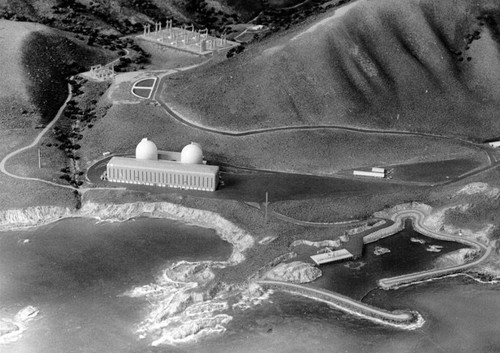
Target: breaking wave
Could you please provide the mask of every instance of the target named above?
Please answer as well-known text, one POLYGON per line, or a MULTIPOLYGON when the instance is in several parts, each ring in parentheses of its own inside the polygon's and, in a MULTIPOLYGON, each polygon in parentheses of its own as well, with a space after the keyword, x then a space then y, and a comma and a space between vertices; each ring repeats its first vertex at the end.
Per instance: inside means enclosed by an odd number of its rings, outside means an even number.
POLYGON ((194 262, 180 261, 168 267, 157 279, 155 283, 135 288, 123 294, 123 295, 135 298, 145 298, 150 304, 150 311, 146 318, 138 325, 137 333, 141 339, 150 339, 152 347, 164 344, 175 345, 197 342, 204 337, 225 333, 227 324, 233 319, 227 312, 231 310, 245 310, 259 304, 268 299, 272 291, 263 291, 257 284, 251 284, 246 288, 224 288, 214 296, 210 296, 206 287, 213 281, 214 275, 212 269, 224 266, 223 262, 194 262), (238 301, 230 306, 229 301, 238 301))

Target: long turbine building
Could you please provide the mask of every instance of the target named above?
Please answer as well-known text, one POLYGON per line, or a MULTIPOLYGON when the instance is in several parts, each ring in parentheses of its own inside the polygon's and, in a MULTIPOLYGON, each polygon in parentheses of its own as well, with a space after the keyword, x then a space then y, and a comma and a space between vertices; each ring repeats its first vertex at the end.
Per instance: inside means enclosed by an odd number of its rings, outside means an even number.
POLYGON ((120 183, 138 184, 154 186, 209 191, 215 191, 218 185, 219 179, 219 166, 207 165, 203 158, 203 152, 199 144, 192 143, 184 147, 181 152, 159 151, 154 143, 145 137, 136 147, 136 151, 135 158, 123 157, 112 157, 108 163, 106 171, 108 181, 120 183))

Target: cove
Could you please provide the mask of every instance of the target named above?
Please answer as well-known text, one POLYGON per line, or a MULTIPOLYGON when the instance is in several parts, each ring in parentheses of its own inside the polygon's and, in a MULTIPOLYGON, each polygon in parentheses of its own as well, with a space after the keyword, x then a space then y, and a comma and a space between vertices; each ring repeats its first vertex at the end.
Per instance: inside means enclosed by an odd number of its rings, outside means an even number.
POLYGON ((141 351, 147 347, 147 342, 139 341, 135 332, 137 323, 142 320, 147 311, 148 305, 147 301, 120 296, 123 292, 135 286, 151 283, 167 265, 179 260, 228 260, 232 251, 232 246, 218 237, 214 230, 187 225, 176 221, 161 219, 139 218, 121 223, 104 223, 96 224, 94 220, 79 218, 70 218, 44 226, 24 231, 9 231, 0 233, 0 317, 9 317, 27 305, 35 305, 41 312, 19 341, 2 346, 6 351, 15 353, 88 351, 117 352, 141 351))

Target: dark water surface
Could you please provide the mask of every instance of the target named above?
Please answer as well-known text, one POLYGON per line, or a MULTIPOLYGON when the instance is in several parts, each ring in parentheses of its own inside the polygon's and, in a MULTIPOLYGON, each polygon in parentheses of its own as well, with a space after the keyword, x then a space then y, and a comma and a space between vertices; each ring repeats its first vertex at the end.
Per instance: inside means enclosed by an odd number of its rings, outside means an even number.
POLYGON ((272 296, 273 303, 267 303, 247 312, 235 316, 223 340, 210 340, 201 347, 192 347, 186 351, 221 353, 231 352, 238 353, 270 352, 277 353, 324 352, 337 353, 492 353, 500 352, 500 314, 500 285, 479 284, 463 277, 438 280, 393 291, 379 290, 370 294, 369 303, 389 309, 400 308, 409 308, 419 311, 427 321, 423 327, 413 331, 407 331, 375 324, 362 319, 358 319, 331 308, 324 304, 289 294, 277 293, 272 296))
POLYGON ((460 243, 438 240, 421 235, 412 228, 411 221, 407 220, 403 231, 365 246, 362 258, 356 261, 351 261, 321 265, 323 276, 310 285, 331 290, 360 300, 367 292, 377 287, 377 280, 384 278, 391 277, 434 268, 434 263, 440 256, 457 250, 466 247, 460 243), (378 256, 374 254, 375 247, 381 247, 392 251, 378 256), (442 246, 441 252, 431 252, 427 250, 432 245, 442 246), (412 242, 411 238, 424 241, 426 243, 412 242))
MULTIPOLYGON (((0 317, 10 317, 26 305, 34 305, 41 311, 18 342, 0 346, 1 353, 140 352, 170 353, 175 352, 252 352, 413 353, 500 352, 500 285, 480 284, 464 277, 449 278, 390 291, 371 290, 363 301, 387 309, 411 309, 419 311, 427 322, 423 327, 414 331, 406 331, 387 327, 354 317, 312 300, 284 293, 273 293, 271 300, 246 311, 228 311, 233 318, 223 336, 215 336, 199 343, 178 347, 148 347, 146 342, 140 341, 134 331, 137 324, 148 314, 148 303, 143 300, 118 296, 125 291, 141 285, 154 282, 156 275, 171 262, 181 260, 226 259, 231 251, 230 245, 220 240, 213 231, 166 220, 143 219, 117 224, 95 224, 92 220, 72 219, 29 231, 0 233, 0 317)), ((363 260, 366 264, 358 270, 345 267, 346 263, 331 265, 322 279, 339 291, 360 295, 379 278, 428 268, 437 256, 461 247, 457 244, 437 241, 418 235, 407 229, 400 234, 367 246, 363 260), (391 249, 392 253, 379 256, 372 255, 375 245, 391 249), (425 250, 429 244, 444 245, 442 253, 432 253, 425 250), (409 242, 411 236, 429 241, 425 244, 409 242), (348 279, 351 270, 359 275, 348 279)))
POLYGON ((29 324, 29 328, 18 342, 0 346, 0 352, 30 353, 35 352, 140 352, 146 350, 146 342, 137 342, 136 327, 146 315, 148 305, 143 300, 118 296, 124 292, 137 286, 154 282, 156 277, 169 263, 180 260, 226 260, 233 250, 230 244, 221 240, 213 230, 190 226, 168 220, 152 219, 139 219, 122 223, 105 223, 96 225, 94 220, 80 219, 70 219, 28 231, 0 233, 0 317, 11 317, 22 308, 32 304, 41 310, 39 316, 29 324))

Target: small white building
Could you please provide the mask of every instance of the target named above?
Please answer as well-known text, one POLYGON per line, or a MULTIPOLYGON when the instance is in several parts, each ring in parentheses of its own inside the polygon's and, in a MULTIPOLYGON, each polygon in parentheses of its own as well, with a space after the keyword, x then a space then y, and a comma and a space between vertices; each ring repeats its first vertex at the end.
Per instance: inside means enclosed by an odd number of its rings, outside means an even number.
POLYGON ((374 172, 380 173, 384 173, 385 175, 386 171, 384 168, 376 167, 372 167, 371 171, 374 172))
POLYGON ((182 152, 159 151, 154 143, 145 138, 137 145, 135 158, 125 157, 115 157, 111 158, 107 165, 107 179, 111 182, 135 184, 186 189, 209 191, 215 191, 218 185, 219 179, 219 166, 207 165, 203 158, 203 153, 199 144, 192 143, 184 147, 182 152))
POLYGON ((500 141, 490 141, 492 142, 488 142, 488 145, 494 148, 496 148, 500 147, 500 141))
POLYGON ((347 250, 345 249, 341 249, 339 250, 331 251, 321 254, 311 256, 311 258, 318 266, 322 264, 339 261, 347 259, 352 259, 354 255, 347 250))
POLYGON ((372 171, 362 171, 354 170, 353 173, 353 175, 358 176, 370 177, 383 178, 385 177, 385 173, 372 171))

